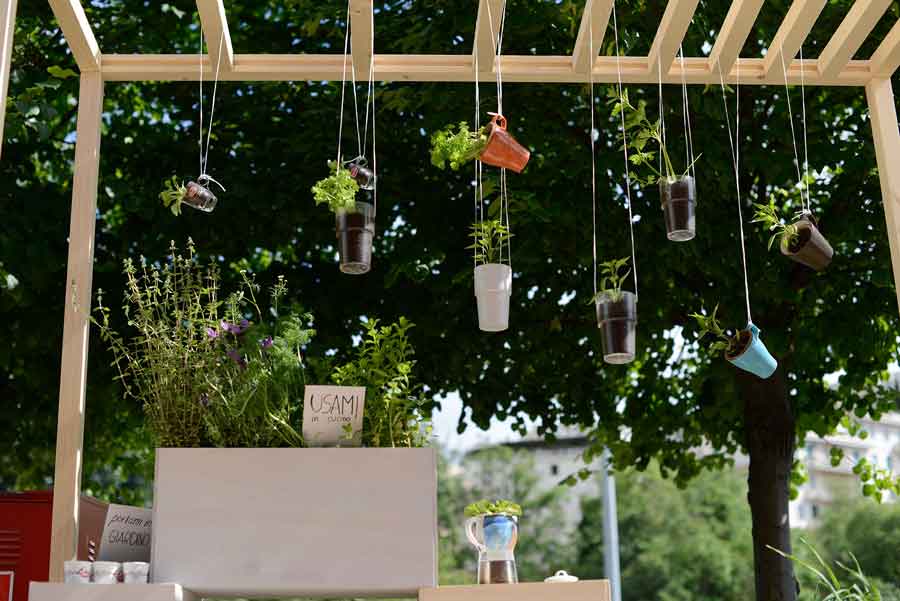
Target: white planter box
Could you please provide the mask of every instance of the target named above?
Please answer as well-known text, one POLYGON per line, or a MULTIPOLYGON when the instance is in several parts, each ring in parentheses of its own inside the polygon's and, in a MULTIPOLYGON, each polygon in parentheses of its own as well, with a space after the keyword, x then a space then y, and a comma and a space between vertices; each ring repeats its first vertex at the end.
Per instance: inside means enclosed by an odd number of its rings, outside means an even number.
POLYGON ((292 596, 351 597, 356 596, 415 597, 419 588, 437 584, 436 452, 432 449, 165 449, 156 449, 151 581, 177 582, 201 596, 292 596))
POLYGON ((31 582, 29 588, 29 601, 196 601, 197 597, 176 584, 111 584, 107 585, 99 584, 67 584, 31 582))
POLYGON ((548 583, 544 582, 511 584, 501 584, 424 588, 419 592, 418 601, 610 601, 610 586, 608 580, 587 580, 570 583, 548 583))

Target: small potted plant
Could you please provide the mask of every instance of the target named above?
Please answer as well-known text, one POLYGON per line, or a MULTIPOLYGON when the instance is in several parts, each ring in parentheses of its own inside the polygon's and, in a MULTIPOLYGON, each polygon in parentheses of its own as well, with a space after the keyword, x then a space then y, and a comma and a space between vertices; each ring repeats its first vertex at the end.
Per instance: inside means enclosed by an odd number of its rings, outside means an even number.
POLYGON ((215 181, 207 176, 198 177, 199 182, 189 181, 186 185, 179 181, 174 174, 171 179, 164 182, 164 188, 159 196, 164 206, 170 209, 175 216, 180 215, 182 203, 205 212, 212 212, 217 204, 217 198, 209 189, 209 183, 215 181))
POLYGON ((474 271, 474 285, 477 304, 479 328, 483 331, 494 332, 506 330, 508 326, 512 280, 511 266, 503 263, 502 250, 504 246, 508 247, 508 241, 512 236, 507 227, 498 219, 473 223, 471 235, 473 242, 467 249, 473 250, 476 265, 474 271))
POLYGON ((370 203, 356 201, 356 195, 360 188, 350 171, 334 161, 329 161, 328 165, 333 174, 319 181, 313 186, 312 191, 316 204, 326 204, 336 217, 336 236, 339 242, 340 264, 341 272, 349 274, 364 274, 370 271, 373 239, 375 232, 375 221, 374 206, 370 203))
POLYGON ((431 163, 442 170, 448 163, 452 170, 458 170, 460 166, 476 158, 488 165, 510 169, 520 174, 530 159, 530 151, 516 141, 508 131, 506 117, 495 113, 489 113, 492 117, 490 122, 476 131, 470 131, 466 122, 459 122, 454 132, 454 126, 450 125, 432 135, 431 163))
POLYGON ((601 275, 600 288, 592 301, 595 305, 598 324, 600 330, 604 361, 611 364, 624 364, 633 361, 635 355, 637 314, 636 309, 636 297, 634 293, 622 290, 622 286, 631 271, 630 267, 623 273, 629 261, 628 257, 601 263, 601 275))
POLYGON ((518 582, 514 551, 518 536, 517 520, 522 514, 522 509, 518 504, 505 500, 483 500, 469 505, 465 509, 466 522, 465 529, 468 540, 479 551, 479 558, 477 575, 479 584, 508 584, 518 582))
POLYGON ((631 104, 626 89, 621 96, 611 89, 609 103, 612 107, 612 116, 617 117, 624 111, 624 122, 623 143, 625 143, 625 135, 630 134, 627 143, 630 152, 629 159, 632 165, 647 169, 643 177, 637 173, 631 173, 632 179, 643 185, 648 186, 658 183, 662 208, 664 215, 668 239, 677 242, 688 241, 694 238, 696 229, 695 222, 696 188, 694 178, 689 175, 691 169, 698 159, 699 154, 683 172, 676 171, 666 146, 660 120, 651 123, 646 114, 646 101, 640 100, 636 108, 631 104), (656 143, 662 156, 662 173, 655 167, 656 151, 647 150, 647 144, 652 141, 656 143))
POLYGON ((746 329, 737 331, 733 334, 728 334, 720 325, 717 318, 718 304, 710 315, 695 313, 691 315, 700 327, 698 339, 710 335, 714 338, 708 349, 713 353, 723 352, 726 360, 738 367, 763 379, 769 378, 777 368, 777 361, 769 352, 760 338, 760 331, 755 324, 749 322, 746 329))
POLYGON ((781 253, 794 261, 807 266, 817 271, 823 271, 830 263, 833 257, 833 249, 818 229, 814 219, 808 211, 801 211, 796 214, 793 223, 787 223, 783 220, 773 201, 766 205, 753 203, 756 211, 752 222, 762 223, 772 233, 767 247, 771 249, 776 240, 780 240, 779 247, 781 253))

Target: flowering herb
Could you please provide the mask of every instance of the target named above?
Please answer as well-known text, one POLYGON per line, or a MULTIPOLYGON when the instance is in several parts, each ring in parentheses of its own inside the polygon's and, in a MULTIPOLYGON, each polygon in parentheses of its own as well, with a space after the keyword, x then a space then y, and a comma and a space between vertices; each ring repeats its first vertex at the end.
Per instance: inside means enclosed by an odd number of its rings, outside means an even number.
POLYGON ((329 161, 328 165, 333 174, 319 181, 313 186, 312 191, 316 205, 326 204, 332 212, 337 213, 341 211, 356 212, 356 194, 359 190, 359 185, 346 168, 337 164, 333 161, 329 161))
POLYGON ((460 166, 478 157, 487 144, 488 138, 483 127, 476 131, 470 131, 466 122, 460 122, 455 133, 453 125, 449 125, 433 134, 431 141, 431 164, 438 168, 445 169, 447 164, 454 170, 458 170, 460 166))
POLYGON ((496 515, 500 514, 518 517, 522 516, 522 509, 520 505, 507 500, 499 500, 491 501, 486 499, 471 504, 466 507, 464 511, 466 517, 474 517, 482 515, 496 515))

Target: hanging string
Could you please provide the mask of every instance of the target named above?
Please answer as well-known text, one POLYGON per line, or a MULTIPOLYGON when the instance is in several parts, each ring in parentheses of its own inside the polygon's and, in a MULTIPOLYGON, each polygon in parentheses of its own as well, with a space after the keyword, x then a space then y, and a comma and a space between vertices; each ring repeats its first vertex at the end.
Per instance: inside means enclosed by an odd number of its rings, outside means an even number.
POLYGON ((339 173, 342 166, 341 162, 342 134, 344 115, 344 107, 346 78, 347 60, 349 45, 350 11, 350 2, 348 0, 345 25, 345 34, 341 84, 341 94, 339 120, 339 126, 337 152, 336 167, 336 173, 339 173))
POLYGON ((801 197, 801 207, 806 212, 806 208, 803 191, 803 179, 801 172, 800 160, 797 143, 793 116, 788 83, 786 65, 783 50, 779 51, 782 67, 785 85, 785 93, 789 117, 793 148, 795 159, 795 165, 798 185, 800 185, 801 197))
MULTIPOLYGON (((658 60, 658 92, 659 108, 660 130, 662 145, 665 146, 666 140, 665 114, 662 81, 661 56, 658 60)), ((658 158, 659 168, 659 173, 662 174, 664 169, 662 148, 661 147, 658 158)))
MULTIPOLYGON (((476 158, 474 165, 474 175, 475 179, 474 196, 475 218, 476 228, 483 228, 483 197, 479 198, 482 190, 482 182, 481 161, 476 158)), ((474 127, 473 131, 479 131, 480 125, 480 91, 479 74, 480 68, 479 64, 478 37, 475 35, 475 50, 474 54, 475 76, 475 108, 474 127)), ((477 268, 478 262, 478 248, 476 244, 473 254, 473 266, 477 268)), ((476 229, 473 233, 477 234, 481 232, 476 229)))
POLYGON ((686 81, 683 47, 679 45, 679 55, 681 70, 684 122, 686 133, 686 143, 687 169, 692 177, 696 180, 695 165, 696 160, 694 155, 694 151, 692 137, 692 130, 690 117, 689 98, 686 81))
POLYGON ((740 241, 745 295, 745 299, 748 327, 752 322, 749 291, 748 273, 743 226, 742 206, 739 177, 740 145, 740 132, 739 128, 740 118, 740 72, 739 68, 740 58, 736 62, 737 79, 736 92, 736 99, 735 132, 733 140, 723 74, 720 62, 718 66, 720 83, 725 111, 726 123, 729 138, 729 142, 733 160, 739 220, 740 241))
POLYGON ((801 97, 802 119, 803 138, 804 148, 804 180, 806 192, 806 211, 810 214, 812 213, 811 208, 809 185, 809 173, 807 131, 805 91, 805 69, 803 65, 803 52, 801 43, 799 54, 801 65, 801 97))
MULTIPOLYGON (((350 60, 351 84, 353 95, 353 101, 354 113, 358 151, 357 157, 362 157, 364 154, 364 146, 362 141, 358 107, 357 86, 356 77, 355 62, 350 60)), ((366 108, 368 109, 368 97, 366 108)))
POLYGON ((367 98, 365 122, 364 148, 367 141, 368 132, 369 102, 371 98, 372 118, 372 145, 373 201, 373 219, 377 214, 377 188, 378 184, 377 167, 375 112, 374 68, 375 57, 374 48, 374 8, 370 13, 370 46, 369 75, 369 83, 367 93, 367 98))
MULTIPOLYGON (((638 279, 635 248, 631 192, 628 152, 626 134, 624 109, 620 113, 623 136, 623 148, 625 169, 627 204, 629 223, 632 261, 632 270, 635 292, 636 302, 638 295, 638 279)), ((614 29, 616 60, 618 92, 620 100, 622 97, 622 89, 621 65, 617 24, 617 17, 616 2, 613 0, 613 10, 612 8, 614 29)))
POLYGON ((198 143, 199 165, 199 171, 198 176, 204 173, 203 141, 203 73, 204 69, 203 60, 204 36, 201 25, 200 36, 199 63, 199 138, 198 143))
POLYGON ((203 157, 200 177, 215 181, 207 175, 208 158, 212 128, 213 130, 214 115, 217 93, 223 44, 224 36, 224 30, 220 38, 220 40, 216 65, 213 93, 211 104, 211 110, 207 134, 206 148, 203 157))
MULTIPOLYGON (((595 56, 593 46, 593 21, 592 13, 589 17, 589 55, 591 59, 589 67, 589 74, 590 124, 591 170, 592 219, 592 233, 593 297, 596 302, 598 291, 598 269, 597 246, 597 211, 596 188, 596 156, 594 131, 595 133, 595 106, 593 69, 595 62, 595 56)), ((593 12, 593 4, 589 10, 593 12)))
MULTIPOLYGON (((490 7, 491 3, 487 1, 488 18, 492 42, 496 39, 496 78, 497 100, 497 114, 502 115, 503 111, 502 60, 502 45, 506 16, 506 10, 502 11, 497 30, 495 30, 492 12, 490 7)), ((507 235, 505 244, 501 241, 499 250, 500 260, 502 264, 503 249, 505 245, 507 253, 507 264, 511 267, 511 240, 512 235, 509 214, 509 206, 506 168, 500 168, 500 220, 502 225, 505 219, 507 235)))

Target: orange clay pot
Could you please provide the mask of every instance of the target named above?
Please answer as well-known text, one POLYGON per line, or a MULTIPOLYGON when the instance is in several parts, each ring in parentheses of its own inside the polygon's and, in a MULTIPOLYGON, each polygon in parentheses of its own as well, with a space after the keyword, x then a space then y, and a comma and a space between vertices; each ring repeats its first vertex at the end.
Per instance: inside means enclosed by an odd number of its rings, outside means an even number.
POLYGON ((507 121, 504 116, 494 113, 489 113, 493 116, 489 125, 488 141, 479 158, 483 163, 497 167, 509 169, 519 173, 524 169, 530 159, 530 151, 516 141, 512 135, 507 131, 507 121))

